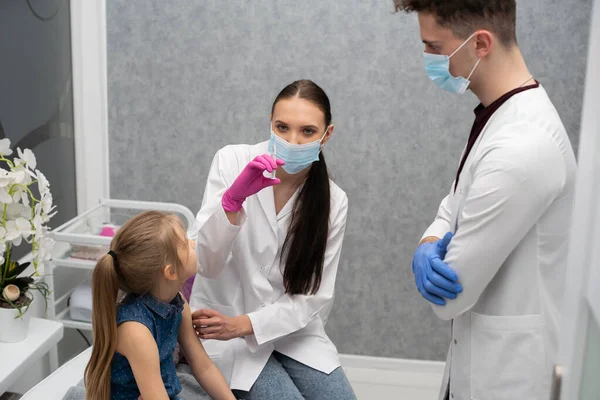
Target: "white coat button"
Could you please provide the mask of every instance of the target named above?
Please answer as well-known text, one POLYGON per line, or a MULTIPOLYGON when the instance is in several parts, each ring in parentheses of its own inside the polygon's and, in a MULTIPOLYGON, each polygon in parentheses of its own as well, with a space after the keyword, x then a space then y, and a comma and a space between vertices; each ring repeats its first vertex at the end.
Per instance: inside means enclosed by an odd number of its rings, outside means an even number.
POLYGON ((454 344, 457 344, 457 340, 455 338, 454 340, 454 344))
POLYGON ((261 269, 259 270, 264 271, 265 269, 265 267, 261 267, 261 269))
POLYGON ((263 303, 261 303, 261 307, 265 307, 265 304, 263 303))
POLYGON ((451 398, 454 398, 454 394, 452 392, 451 394, 451 398))

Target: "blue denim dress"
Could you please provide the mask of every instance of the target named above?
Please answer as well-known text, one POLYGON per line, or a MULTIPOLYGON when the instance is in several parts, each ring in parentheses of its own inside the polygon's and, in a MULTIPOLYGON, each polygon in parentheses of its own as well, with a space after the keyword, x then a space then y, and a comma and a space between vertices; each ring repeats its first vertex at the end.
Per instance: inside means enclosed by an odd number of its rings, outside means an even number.
MULTIPOLYGON (((170 303, 163 302, 148 294, 139 296, 127 295, 118 307, 117 314, 117 326, 123 322, 134 321, 145 325, 151 332, 157 344, 159 352, 161 376, 168 395, 170 399, 176 400, 182 388, 176 373, 176 368, 173 358, 173 353, 176 346, 184 302, 179 293, 170 303)), ((112 400, 137 400, 140 395, 130 364, 124 356, 115 351, 111 366, 111 394, 112 400)))

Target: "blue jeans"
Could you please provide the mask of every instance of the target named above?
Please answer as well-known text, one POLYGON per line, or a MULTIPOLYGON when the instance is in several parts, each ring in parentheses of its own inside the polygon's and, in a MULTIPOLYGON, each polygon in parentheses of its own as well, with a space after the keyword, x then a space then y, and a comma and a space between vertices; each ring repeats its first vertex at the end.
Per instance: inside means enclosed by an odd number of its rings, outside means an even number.
POLYGON ((249 392, 234 390, 235 397, 240 400, 356 400, 356 396, 353 391, 350 384, 341 367, 328 374, 316 370, 275 351, 269 359, 263 370, 249 392))

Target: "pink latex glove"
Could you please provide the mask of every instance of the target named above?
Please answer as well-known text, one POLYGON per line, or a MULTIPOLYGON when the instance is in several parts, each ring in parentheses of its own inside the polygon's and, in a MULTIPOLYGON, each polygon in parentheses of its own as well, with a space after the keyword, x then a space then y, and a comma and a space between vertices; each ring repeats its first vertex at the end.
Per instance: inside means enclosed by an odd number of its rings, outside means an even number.
POLYGON ((254 195, 265 188, 279 184, 281 180, 269 178, 264 176, 264 171, 271 172, 286 163, 283 160, 275 159, 268 154, 258 156, 246 166, 228 190, 224 194, 222 198, 222 205, 224 210, 228 212, 238 212, 242 207, 242 205, 246 198, 254 195))

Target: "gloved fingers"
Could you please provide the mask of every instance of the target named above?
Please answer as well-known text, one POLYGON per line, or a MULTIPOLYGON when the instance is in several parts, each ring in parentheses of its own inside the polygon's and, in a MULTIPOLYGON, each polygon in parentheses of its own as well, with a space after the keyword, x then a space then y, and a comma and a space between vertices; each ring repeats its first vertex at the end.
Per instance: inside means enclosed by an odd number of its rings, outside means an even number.
MULTIPOLYGON (((455 294, 462 292, 462 287, 460 283, 449 280, 443 276, 437 273, 431 266, 425 270, 427 280, 433 285, 448 292, 455 294)), ((444 295, 444 297, 449 298, 454 298, 457 296, 451 297, 444 295)))
POLYGON ((458 277, 455 271, 442 261, 439 256, 435 255, 429 257, 429 264, 433 270, 447 279, 454 282, 458 282, 458 277))
POLYGON ((272 172, 274 169, 272 165, 272 159, 266 158, 269 156, 265 156, 264 155, 260 156, 257 156, 251 163, 255 169, 257 169, 261 171, 265 171, 272 172))
POLYGON ((260 156, 272 169, 271 171, 275 169, 277 169, 278 165, 276 161, 271 155, 265 154, 261 156, 260 156))
POLYGON ((438 251, 439 251, 445 254, 447 250, 447 247, 450 243, 454 235, 452 232, 447 232, 444 237, 436 243, 438 251))
POLYGON ((429 292, 428 293, 425 289, 421 289, 423 290, 420 290, 421 295, 429 302, 440 306, 444 306, 447 302, 441 297, 439 297, 429 292))
POLYGON ((430 294, 441 298, 454 299, 456 298, 456 294, 449 291, 441 287, 436 286, 429 278, 433 273, 430 265, 424 264, 422 271, 423 286, 424 290, 430 294))
POLYGON ((276 169, 280 166, 285 165, 285 161, 275 158, 274 159, 271 155, 265 154, 261 156, 257 156, 259 157, 267 164, 271 166, 272 170, 268 172, 271 172, 276 169))
POLYGON ((442 306, 446 304, 444 299, 433 294, 428 292, 424 287, 423 273, 420 267, 413 262, 413 270, 418 291, 426 300, 434 304, 442 306))
POLYGON ((435 285, 430 281, 429 280, 425 280, 424 285, 424 289, 429 293, 436 296, 449 299, 454 299, 457 297, 456 293, 453 293, 447 290, 442 288, 435 285))
MULTIPOLYGON (((266 170, 266 167, 261 160, 255 159, 249 163, 246 168, 252 175, 253 176, 263 172, 266 170)), ((243 172, 242 173, 240 176, 242 176, 243 172)))
POLYGON ((415 279, 415 282, 420 293, 422 293, 421 292, 423 288, 422 281, 421 270, 418 265, 415 265, 415 262, 413 258, 413 260, 412 267, 415 279))

